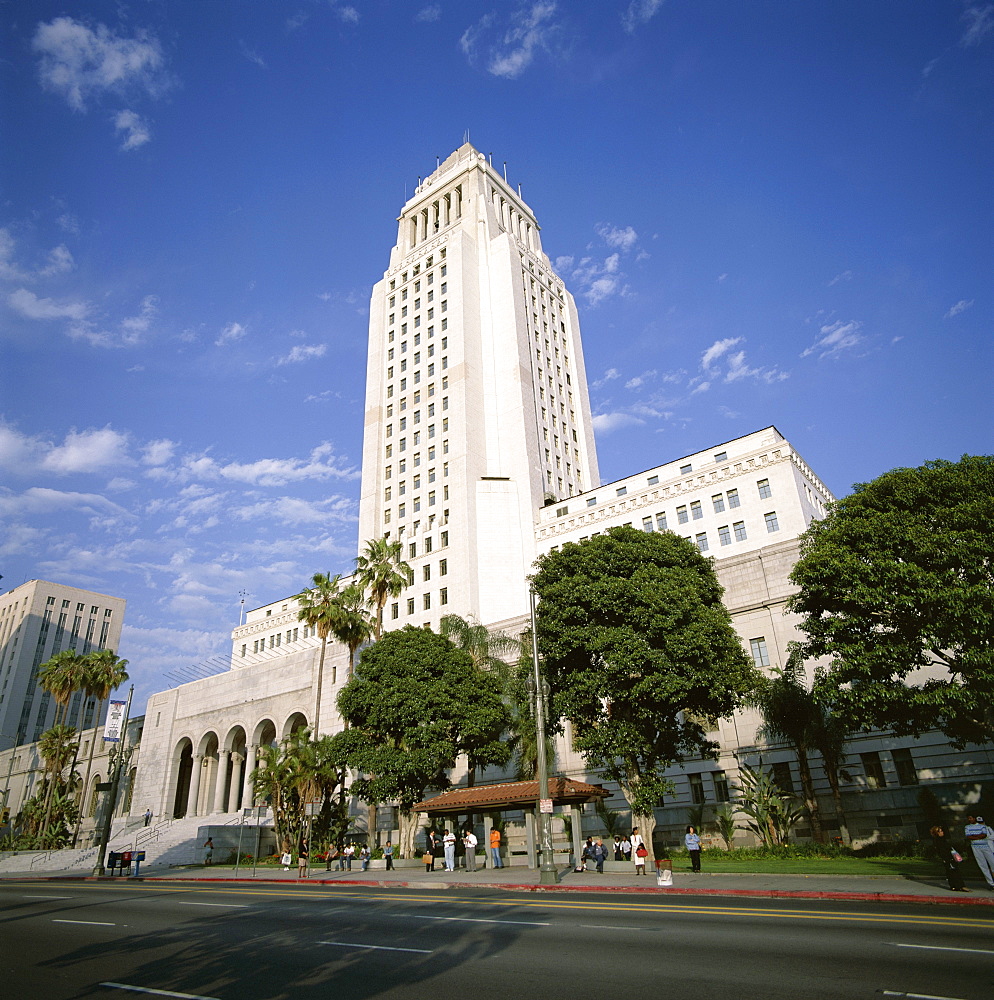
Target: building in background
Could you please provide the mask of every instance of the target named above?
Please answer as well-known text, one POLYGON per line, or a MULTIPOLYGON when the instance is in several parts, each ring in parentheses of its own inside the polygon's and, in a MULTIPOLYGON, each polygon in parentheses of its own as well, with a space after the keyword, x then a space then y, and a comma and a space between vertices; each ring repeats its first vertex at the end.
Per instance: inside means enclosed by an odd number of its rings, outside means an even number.
MULTIPOLYGON (((38 686, 38 668, 56 653, 72 648, 82 654, 101 649, 118 649, 126 603, 124 599, 46 581, 32 580, 0 596, 0 737, 0 748, 34 742, 54 723, 56 706, 50 695, 38 686)), ((77 693, 70 702, 67 722, 76 725, 83 708, 82 728, 98 725, 102 720, 93 718, 97 706, 91 701, 83 707, 82 694, 77 693)))

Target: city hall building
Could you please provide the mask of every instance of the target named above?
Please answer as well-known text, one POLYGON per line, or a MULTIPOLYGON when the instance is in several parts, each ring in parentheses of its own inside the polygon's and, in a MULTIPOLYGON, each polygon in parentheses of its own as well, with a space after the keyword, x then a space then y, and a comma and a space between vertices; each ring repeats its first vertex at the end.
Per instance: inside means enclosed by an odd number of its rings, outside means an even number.
MULTIPOLYGON (((783 665, 797 622, 784 612, 801 534, 834 497, 791 444, 773 425, 668 461, 605 485, 599 479, 577 308, 542 248, 539 223, 531 209, 478 150, 466 142, 422 181, 402 210, 387 270, 371 291, 359 537, 400 539, 414 582, 385 606, 384 627, 431 626, 453 613, 514 634, 527 626, 528 576, 538 555, 620 525, 683 534, 713 559, 735 629, 757 665, 769 671, 783 665)), ((313 720, 319 640, 299 619, 291 597, 251 611, 235 630, 229 671, 153 695, 147 706, 132 812, 181 817, 230 815, 253 803, 250 776, 260 750, 313 720)), ((917 782, 929 781, 940 798, 961 797, 991 774, 989 754, 953 752, 939 735, 901 742, 876 733, 851 740, 846 795, 854 838, 918 836, 917 782)), ((800 789, 793 754, 785 747, 758 745, 756 716, 746 712, 718 722, 719 761, 689 761, 672 772, 676 793, 657 814, 662 831, 685 825, 688 808, 727 801, 741 760, 772 766, 782 787, 800 789)), ((320 715, 322 733, 342 728, 334 704, 346 677, 347 651, 329 643, 320 715)), ((571 748, 569 728, 557 746, 557 771, 575 779, 598 782, 571 748)), ((392 810, 383 808, 379 820, 384 832, 394 828, 392 810)), ((609 807, 628 809, 615 789, 609 807)), ((489 771, 477 780, 500 781, 504 775, 489 771)))

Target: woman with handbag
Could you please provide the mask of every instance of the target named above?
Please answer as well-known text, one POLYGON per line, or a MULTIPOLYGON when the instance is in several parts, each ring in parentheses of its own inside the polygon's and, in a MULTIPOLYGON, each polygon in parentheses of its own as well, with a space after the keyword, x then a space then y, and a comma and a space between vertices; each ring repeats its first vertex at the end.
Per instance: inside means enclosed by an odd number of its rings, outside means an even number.
POLYGON ((962 861, 962 856, 951 843, 943 826, 935 825, 930 830, 934 848, 939 859, 943 866, 951 890, 967 892, 962 875, 959 871, 959 865, 962 861))
POLYGON ((645 875, 645 865, 648 852, 643 839, 639 833, 638 828, 633 828, 630 840, 632 851, 632 859, 634 863, 636 875, 645 875))

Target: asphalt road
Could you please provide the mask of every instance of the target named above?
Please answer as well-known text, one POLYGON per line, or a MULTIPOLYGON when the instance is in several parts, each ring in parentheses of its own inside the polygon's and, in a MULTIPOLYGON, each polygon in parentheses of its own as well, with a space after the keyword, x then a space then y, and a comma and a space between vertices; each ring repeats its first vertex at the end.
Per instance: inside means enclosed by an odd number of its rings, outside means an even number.
POLYGON ((515 893, 496 890, 363 889, 328 886, 209 886, 193 883, 22 882, 0 884, 0 995, 6 1000, 118 1000, 142 996, 259 1000, 302 998, 421 1000, 430 996, 495 1000, 552 1000, 597 997, 707 998, 732 997, 742 1000, 826 1000, 893 996, 985 1000, 994 997, 994 912, 951 912, 941 907, 774 900, 686 899, 599 895, 515 893))

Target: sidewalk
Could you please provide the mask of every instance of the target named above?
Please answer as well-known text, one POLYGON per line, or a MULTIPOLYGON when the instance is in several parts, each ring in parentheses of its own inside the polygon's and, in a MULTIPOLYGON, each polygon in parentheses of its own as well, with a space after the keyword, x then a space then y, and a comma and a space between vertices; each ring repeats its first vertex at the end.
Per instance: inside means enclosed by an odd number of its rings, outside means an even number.
MULTIPOLYGON (((233 867, 185 866, 181 868, 141 867, 141 881, 177 880, 216 883, 222 882, 364 886, 428 889, 469 888, 490 888, 519 891, 580 892, 717 897, 747 897, 852 900, 880 902, 905 902, 994 907, 994 893, 980 880, 968 882, 969 893, 950 892, 943 878, 915 878, 896 876, 797 875, 789 874, 696 874, 678 869, 674 871, 672 888, 658 887, 654 873, 640 877, 630 873, 578 873, 562 868, 558 886, 541 886, 538 871, 521 867, 448 873, 439 870, 429 873, 419 868, 405 868, 392 871, 360 871, 357 863, 352 872, 326 871, 322 868, 312 869, 307 879, 299 880, 295 872, 271 867, 260 868, 254 876, 251 867, 240 867, 236 875, 233 867)), ((76 873, 3 872, 0 882, 28 879, 42 881, 98 881, 125 876, 106 876, 102 879, 76 873)))

